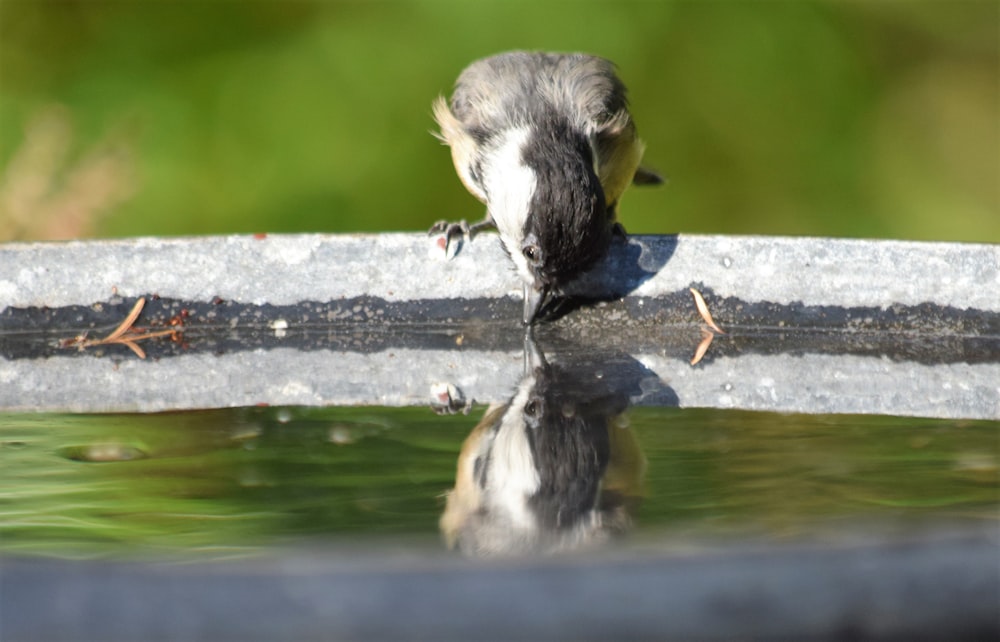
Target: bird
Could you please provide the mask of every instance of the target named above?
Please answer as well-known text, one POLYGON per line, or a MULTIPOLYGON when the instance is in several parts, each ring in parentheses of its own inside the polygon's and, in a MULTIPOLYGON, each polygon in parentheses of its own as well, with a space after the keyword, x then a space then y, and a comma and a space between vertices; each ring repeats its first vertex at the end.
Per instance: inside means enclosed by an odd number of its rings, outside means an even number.
POLYGON ((449 146, 456 171, 466 189, 487 206, 486 216, 477 223, 437 221, 429 233, 445 233, 445 250, 455 237, 463 236, 469 240, 479 231, 494 226, 524 285, 523 321, 527 326, 535 321, 551 296, 593 266, 606 253, 615 237, 626 238, 625 230, 615 218, 619 199, 630 184, 659 184, 664 181, 657 173, 639 166, 645 150, 629 111, 626 90, 610 60, 588 54, 509 51, 472 62, 458 77, 450 102, 440 95, 432 106, 441 141, 449 146))
POLYGON ((446 504, 438 522, 447 547, 472 556, 490 557, 567 551, 601 542, 630 529, 633 511, 641 501, 646 462, 633 432, 625 427, 624 417, 638 385, 637 370, 615 368, 619 361, 607 362, 593 353, 577 354, 551 364, 529 333, 525 338, 523 376, 507 402, 491 404, 463 444, 457 462, 455 486, 445 494, 446 504), (609 366, 621 377, 597 376, 609 366))

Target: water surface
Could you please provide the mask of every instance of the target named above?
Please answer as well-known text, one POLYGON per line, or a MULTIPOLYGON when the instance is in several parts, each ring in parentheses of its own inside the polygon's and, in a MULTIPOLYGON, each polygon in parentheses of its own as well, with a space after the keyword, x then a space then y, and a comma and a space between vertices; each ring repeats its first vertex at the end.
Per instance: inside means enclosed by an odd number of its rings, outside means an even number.
MULTIPOLYGON (((439 415, 426 408, 248 408, 141 415, 8 414, 0 417, 0 552, 61 557, 206 558, 252 555, 306 545, 342 545, 445 550, 439 522, 456 479, 456 465, 463 444, 487 410, 477 405, 467 414, 439 415)), ((774 543, 835 540, 869 534, 892 536, 995 524, 1000 510, 1000 422, 933 420, 869 416, 813 416, 725 410, 636 408, 606 415, 611 454, 597 483, 604 507, 621 518, 598 545, 610 548, 644 546, 705 547, 746 540, 774 543)))

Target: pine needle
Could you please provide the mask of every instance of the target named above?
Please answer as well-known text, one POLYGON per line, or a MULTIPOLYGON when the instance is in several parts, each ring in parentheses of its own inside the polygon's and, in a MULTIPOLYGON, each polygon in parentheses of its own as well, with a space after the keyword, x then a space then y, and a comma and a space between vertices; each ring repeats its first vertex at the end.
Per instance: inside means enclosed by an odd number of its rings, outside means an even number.
POLYGON ((140 297, 136 302, 128 315, 114 331, 101 341, 105 343, 114 342, 129 330, 135 322, 140 314, 145 304, 145 298, 140 297))
POLYGON ((714 338, 714 334, 708 330, 702 329, 702 340, 697 347, 694 355, 689 364, 693 366, 700 362, 706 353, 714 338))
POLYGON ((698 312, 706 323, 716 332, 720 334, 726 334, 714 321, 706 303, 700 292, 694 288, 689 288, 689 290, 693 295, 698 312))

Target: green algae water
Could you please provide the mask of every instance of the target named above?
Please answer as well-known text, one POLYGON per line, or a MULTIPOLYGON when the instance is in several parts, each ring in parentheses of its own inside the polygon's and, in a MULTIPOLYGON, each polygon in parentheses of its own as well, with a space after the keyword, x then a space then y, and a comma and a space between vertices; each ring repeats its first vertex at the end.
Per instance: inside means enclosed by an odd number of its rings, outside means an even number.
MULTIPOLYGON (((381 546, 446 549, 449 491, 462 488, 458 465, 464 444, 488 411, 479 405, 467 414, 439 415, 426 408, 248 408, 141 415, 6 414, 0 417, 0 550, 1 554, 69 558, 222 558, 305 546, 350 544, 376 549, 381 546)), ((853 536, 860 532, 908 533, 996 524, 1000 509, 1000 422, 938 420, 869 416, 817 416, 722 410, 633 408, 609 420, 610 454, 595 488, 616 500, 598 499, 606 523, 618 515, 608 547, 628 547, 667 542, 682 546, 747 539, 777 543, 853 536)))

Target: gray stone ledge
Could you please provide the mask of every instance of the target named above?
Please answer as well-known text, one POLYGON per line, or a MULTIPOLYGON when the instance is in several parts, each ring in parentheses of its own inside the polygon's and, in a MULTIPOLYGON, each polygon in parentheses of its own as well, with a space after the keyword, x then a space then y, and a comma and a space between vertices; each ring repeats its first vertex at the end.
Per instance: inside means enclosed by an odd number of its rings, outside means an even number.
POLYGON ((537 640, 686 639, 703 640, 756 639, 809 640, 987 640, 1000 635, 1000 575, 996 572, 997 542, 995 529, 981 533, 899 538, 893 541, 832 546, 675 553, 658 551, 489 562, 463 560, 428 551, 400 554, 400 547, 376 552, 312 550, 269 559, 184 564, 93 561, 5 560, 0 605, 5 640, 134 640, 138 639, 285 640, 347 639, 366 640, 526 639, 537 640))
MULTIPOLYGON (((142 412, 258 405, 351 405, 430 406, 436 384, 452 384, 466 400, 482 404, 507 402, 522 377, 522 352, 440 351, 397 349, 369 354, 325 351, 305 352, 284 348, 223 355, 193 354, 157 361, 137 359, 125 353, 118 361, 87 355, 74 358, 0 362, 0 411, 142 412)), ((649 371, 635 382, 641 392, 630 394, 631 404, 742 409, 819 414, 868 414, 1000 420, 1000 364, 923 364, 852 355, 749 355, 719 358, 693 368, 683 359, 652 353, 630 356, 649 371)), ((600 376, 616 376, 613 364, 600 376)))
MULTIPOLYGON (((483 403, 504 402, 521 377, 520 285, 494 235, 482 235, 447 259, 435 239, 418 234, 211 237, 0 245, 0 410, 102 412, 167 410, 255 405, 422 405, 428 402, 432 385, 450 383, 468 399, 483 403), (160 330, 184 312, 182 336, 142 343, 150 358, 140 362, 124 345, 66 349, 65 340, 80 334, 105 337, 141 295, 148 301, 137 324, 160 330)), ((568 306, 534 329, 543 351, 557 358, 591 352, 627 355, 648 370, 651 394, 631 394, 633 403, 823 413, 870 413, 958 418, 1000 419, 1000 245, 794 238, 688 236, 636 236, 614 246, 607 260, 569 290, 599 303, 568 306), (727 334, 716 338, 700 365, 687 364, 700 340, 700 321, 687 287, 700 288, 727 334)))
MULTIPOLYGON (((192 301, 220 298, 244 303, 281 305, 307 301, 323 301, 367 295, 391 301, 431 299, 520 297, 520 287, 495 234, 484 234, 461 246, 456 255, 447 260, 434 237, 412 233, 387 234, 239 236, 9 244, 0 246, 0 310, 6 307, 87 305, 117 295, 132 297, 157 292, 160 296, 192 301)), ((653 297, 686 289, 694 283, 705 283, 719 296, 745 300, 849 307, 933 304, 1000 312, 1000 245, 784 237, 679 235, 675 236, 632 236, 627 243, 614 246, 605 264, 599 266, 573 290, 599 296, 627 288, 634 297, 653 297)))

